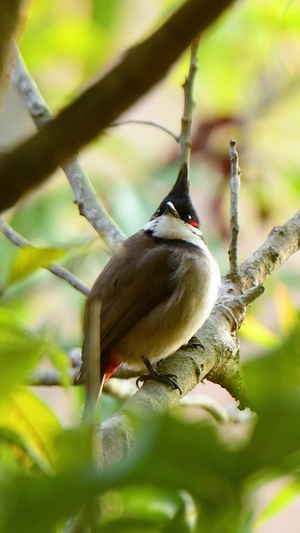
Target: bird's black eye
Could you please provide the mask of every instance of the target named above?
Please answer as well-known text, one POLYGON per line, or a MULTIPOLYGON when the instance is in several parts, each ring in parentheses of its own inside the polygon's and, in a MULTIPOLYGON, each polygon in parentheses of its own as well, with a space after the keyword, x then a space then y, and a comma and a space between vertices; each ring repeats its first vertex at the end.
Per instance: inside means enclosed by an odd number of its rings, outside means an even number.
POLYGON ((156 212, 157 215, 160 215, 161 211, 160 207, 156 212))
POLYGON ((192 218, 191 215, 187 215, 187 217, 186 217, 189 222, 192 218))

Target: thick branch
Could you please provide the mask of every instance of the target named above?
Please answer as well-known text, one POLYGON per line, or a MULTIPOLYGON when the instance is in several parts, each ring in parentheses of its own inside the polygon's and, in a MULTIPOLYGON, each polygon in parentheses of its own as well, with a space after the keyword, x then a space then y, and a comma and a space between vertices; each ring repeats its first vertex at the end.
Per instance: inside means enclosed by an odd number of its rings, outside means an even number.
MULTIPOLYGON (((265 243, 250 257, 241 265, 241 273, 246 290, 251 288, 249 293, 243 296, 233 296, 233 281, 224 277, 221 289, 220 297, 210 317, 198 333, 202 347, 182 349, 162 363, 160 367, 161 372, 174 373, 178 375, 178 382, 185 395, 206 377, 211 377, 218 383, 218 375, 225 375, 234 373, 238 366, 239 345, 235 335, 236 330, 243 322, 245 314, 245 305, 251 303, 263 290, 259 287, 252 289, 262 283, 272 271, 278 268, 295 252, 300 249, 300 211, 282 227, 274 229, 265 243)), ((100 426, 103 453, 99 460, 103 468, 117 463, 127 455, 133 444, 135 436, 130 421, 130 413, 138 411, 143 408, 151 412, 161 413, 178 404, 180 397, 178 391, 174 391, 162 384, 148 382, 125 404, 117 414, 100 426)), ((237 374, 236 393, 240 398, 245 401, 243 387, 237 374)))
POLYGON ((66 161, 110 124, 126 109, 158 82, 198 33, 204 31, 234 0, 221 0, 209 4, 204 0, 188 0, 166 23, 147 39, 138 45, 130 49, 118 65, 111 70, 105 77, 91 86, 71 104, 60 112, 56 119, 46 124, 42 131, 35 135, 2 159, 0 163, 0 211, 13 205, 25 192, 38 185, 62 163, 66 161))

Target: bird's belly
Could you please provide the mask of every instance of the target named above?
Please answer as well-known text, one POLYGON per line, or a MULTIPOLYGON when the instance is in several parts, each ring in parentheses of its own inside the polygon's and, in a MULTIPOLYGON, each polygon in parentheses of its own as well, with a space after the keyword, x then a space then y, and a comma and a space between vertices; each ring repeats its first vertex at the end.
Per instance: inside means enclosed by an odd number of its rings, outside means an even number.
POLYGON ((216 299, 219 285, 220 276, 218 269, 204 275, 203 271, 194 273, 188 284, 182 284, 169 299, 162 302, 132 326, 112 347, 114 353, 121 361, 125 361, 129 367, 138 369, 142 368, 141 358, 146 357, 154 363, 176 352, 182 345, 186 344, 202 325, 210 313, 216 299))

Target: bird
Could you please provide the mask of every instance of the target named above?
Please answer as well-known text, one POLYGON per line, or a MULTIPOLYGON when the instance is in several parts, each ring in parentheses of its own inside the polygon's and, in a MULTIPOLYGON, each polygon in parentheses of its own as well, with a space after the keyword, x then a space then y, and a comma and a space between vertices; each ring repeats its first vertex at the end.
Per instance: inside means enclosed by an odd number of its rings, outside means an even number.
POLYGON ((186 345, 208 317, 217 298, 220 281, 220 272, 216 261, 204 239, 200 227, 200 221, 192 202, 189 191, 188 164, 182 163, 175 184, 143 228, 123 242, 99 275, 91 289, 86 303, 84 317, 84 336, 81 369, 78 382, 83 384, 88 378, 88 372, 99 372, 97 393, 101 393, 104 382, 110 378, 122 362, 132 370, 140 371, 145 365, 149 373, 140 376, 137 381, 137 385, 150 379, 162 382, 181 392, 176 375, 160 373, 157 363, 176 352, 181 346, 186 345), (99 359, 99 366, 91 370, 91 336, 96 340, 96 350, 100 350, 99 359))

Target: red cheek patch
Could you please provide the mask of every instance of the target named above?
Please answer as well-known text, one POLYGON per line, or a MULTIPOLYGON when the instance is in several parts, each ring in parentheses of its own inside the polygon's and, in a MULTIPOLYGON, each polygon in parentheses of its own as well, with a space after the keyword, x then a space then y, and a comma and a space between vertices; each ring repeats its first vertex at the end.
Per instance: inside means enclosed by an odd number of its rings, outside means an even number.
POLYGON ((196 221, 190 220, 192 221, 187 222, 194 227, 199 228, 199 223, 196 222, 196 221))
POLYGON ((159 216, 157 215, 152 215, 151 218, 151 220, 155 219, 159 216))

